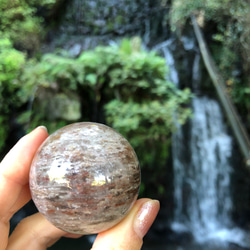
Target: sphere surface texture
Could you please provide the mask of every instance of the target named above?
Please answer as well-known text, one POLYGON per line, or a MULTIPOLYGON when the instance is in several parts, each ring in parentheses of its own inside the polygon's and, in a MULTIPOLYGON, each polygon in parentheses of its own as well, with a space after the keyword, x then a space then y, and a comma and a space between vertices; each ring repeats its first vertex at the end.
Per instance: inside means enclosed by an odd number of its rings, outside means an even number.
POLYGON ((104 125, 96 123, 84 122, 82 123, 76 123, 63 127, 48 137, 38 150, 33 160, 30 171, 30 187, 33 200, 40 212, 53 224, 57 227, 67 232, 79 234, 87 234, 98 233, 107 229, 118 223, 128 212, 136 200, 138 194, 140 183, 140 169, 137 157, 133 149, 126 139, 114 130, 104 125))

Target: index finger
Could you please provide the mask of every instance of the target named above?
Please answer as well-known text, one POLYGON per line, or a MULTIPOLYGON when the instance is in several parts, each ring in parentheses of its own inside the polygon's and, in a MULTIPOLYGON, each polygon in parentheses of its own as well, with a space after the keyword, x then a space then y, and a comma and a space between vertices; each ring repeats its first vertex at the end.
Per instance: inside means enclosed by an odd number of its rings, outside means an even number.
POLYGON ((37 150, 42 143, 48 136, 47 129, 41 126, 37 128, 19 140, 18 142, 5 157, 0 165, 0 216, 1 222, 7 223, 15 212, 17 211, 26 203, 31 199, 28 182, 29 182, 29 172, 31 163, 34 156, 37 150))

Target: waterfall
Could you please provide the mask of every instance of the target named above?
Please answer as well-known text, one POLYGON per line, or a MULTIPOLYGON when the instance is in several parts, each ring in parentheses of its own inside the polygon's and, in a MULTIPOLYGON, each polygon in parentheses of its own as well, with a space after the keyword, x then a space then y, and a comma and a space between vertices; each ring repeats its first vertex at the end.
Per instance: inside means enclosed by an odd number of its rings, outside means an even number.
POLYGON ((175 61, 172 53, 170 49, 174 42, 174 39, 170 39, 166 41, 159 44, 152 48, 155 51, 157 51, 162 54, 162 55, 165 59, 169 70, 169 75, 167 76, 166 77, 176 85, 178 86, 179 81, 178 74, 175 68, 175 61))
POLYGON ((230 191, 230 173, 231 171, 230 158, 232 150, 232 139, 227 133, 225 129, 221 110, 218 102, 207 97, 200 97, 194 99, 192 104, 194 116, 190 123, 190 137, 187 145, 189 148, 190 157, 189 161, 184 160, 180 160, 185 154, 185 147, 179 147, 184 138, 181 130, 175 139, 180 140, 174 143, 173 147, 174 169, 175 201, 176 207, 174 221, 186 225, 196 238, 204 237, 214 232, 231 226, 230 214, 232 206, 230 191))
MULTIPOLYGON (((189 231, 191 231, 196 239, 200 239, 207 236, 212 233, 231 226, 231 214, 232 204, 230 190, 230 175, 232 167, 230 162, 232 151, 232 138, 227 132, 219 103, 215 100, 205 96, 194 98, 192 102, 193 116, 189 123, 188 131, 184 131, 184 129, 180 127, 178 131, 173 137, 173 157, 174 179, 174 192, 175 208, 174 219, 175 225, 185 225, 189 231)), ((194 90, 198 91, 199 86, 201 79, 201 75, 199 66, 200 62, 200 53, 195 54, 192 71, 193 80, 192 82, 194 90)))
MULTIPOLYGON (((217 100, 202 93, 200 63, 201 57, 199 52, 193 43, 188 39, 183 39, 183 42, 188 42, 188 46, 183 47, 194 54, 192 65, 189 65, 192 71, 192 79, 191 86, 196 95, 191 104, 193 112, 193 117, 184 127, 177 124, 178 130, 172 137, 172 148, 174 180, 174 216, 172 225, 172 229, 177 233, 188 232, 192 234, 196 242, 210 242, 211 239, 221 242, 234 242, 243 246, 243 236, 242 231, 234 227, 231 217, 232 207, 233 209, 231 190, 231 175, 233 167, 231 163, 233 141, 227 130, 221 108, 217 100)), ((168 39, 153 48, 165 57, 170 72, 168 78, 179 87, 179 77, 176 67, 173 52, 175 48, 173 39, 168 39)))
MULTIPOLYGON (((199 239, 224 228, 232 226, 231 215, 232 204, 230 190, 230 175, 232 167, 230 162, 232 151, 232 139, 227 132, 219 103, 215 100, 205 96, 194 98, 192 102, 193 116, 189 123, 188 130, 184 131, 184 128, 179 127, 178 131, 173 137, 172 149, 173 153, 174 183, 174 199, 175 203, 174 220, 174 225, 185 226, 188 230, 192 232, 195 238, 199 239)), ((200 56, 197 52, 194 58, 192 73, 193 77, 193 88, 198 92, 201 76, 199 65, 200 63, 200 56)))

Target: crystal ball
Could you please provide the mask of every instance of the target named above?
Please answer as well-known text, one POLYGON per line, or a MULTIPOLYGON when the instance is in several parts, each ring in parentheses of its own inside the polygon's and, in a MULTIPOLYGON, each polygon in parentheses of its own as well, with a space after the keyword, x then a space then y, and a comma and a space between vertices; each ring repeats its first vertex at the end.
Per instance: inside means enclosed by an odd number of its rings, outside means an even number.
POLYGON ((30 188, 33 201, 40 212, 53 224, 58 228, 70 233, 81 234, 92 234, 101 232, 110 228, 122 220, 130 210, 137 198, 140 184, 140 169, 138 160, 135 152, 127 140, 121 135, 111 128, 102 124, 87 122, 70 124, 58 130, 48 137, 40 147, 37 152, 33 160, 30 171, 30 188))

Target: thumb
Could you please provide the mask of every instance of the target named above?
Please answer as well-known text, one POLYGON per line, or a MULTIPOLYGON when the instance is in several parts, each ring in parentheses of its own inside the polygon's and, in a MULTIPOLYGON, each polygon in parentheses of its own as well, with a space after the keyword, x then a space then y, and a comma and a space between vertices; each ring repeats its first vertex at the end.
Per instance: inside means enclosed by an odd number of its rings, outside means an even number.
POLYGON ((141 249, 143 242, 143 238, 151 226, 157 215, 160 207, 159 201, 144 198, 144 199, 137 200, 135 204, 129 213, 120 223, 108 230, 98 234, 98 235, 93 245, 92 250, 115 250, 137 250, 141 249))

